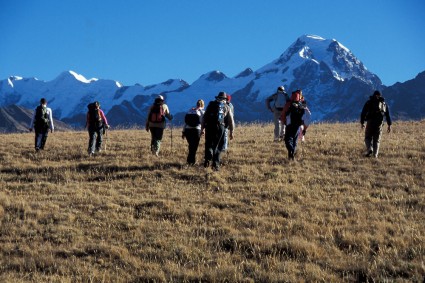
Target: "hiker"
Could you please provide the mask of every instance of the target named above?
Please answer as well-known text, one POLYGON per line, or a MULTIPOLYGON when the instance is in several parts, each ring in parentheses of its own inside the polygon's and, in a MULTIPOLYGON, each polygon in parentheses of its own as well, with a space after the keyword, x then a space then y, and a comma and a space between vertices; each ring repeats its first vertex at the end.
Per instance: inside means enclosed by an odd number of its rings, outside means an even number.
MULTIPOLYGON (((225 127, 225 130, 223 138, 224 140, 222 148, 220 148, 220 151, 226 151, 228 148, 229 140, 228 127, 225 127)), ((226 102, 229 107, 234 119, 234 107, 232 103, 231 102, 231 95, 227 94, 226 97, 226 102)))
POLYGON ((284 109, 280 118, 281 122, 286 125, 286 129, 284 137, 284 141, 288 152, 288 160, 295 160, 295 156, 297 147, 299 131, 301 126, 303 126, 302 134, 305 136, 308 127, 309 117, 310 112, 306 110, 306 103, 303 97, 301 90, 297 90, 292 93, 290 101, 285 105, 284 109))
POLYGON ((279 140, 283 139, 285 132, 285 125, 281 123, 280 118, 281 115, 284 107, 287 102, 288 100, 289 102, 289 97, 285 90, 284 86, 278 86, 277 91, 266 99, 266 105, 267 109, 273 113, 274 129, 274 142, 278 142, 279 140), (273 106, 270 105, 273 100, 273 106))
POLYGON ((164 130, 166 126, 166 122, 165 118, 171 121, 173 117, 170 113, 168 106, 164 102, 164 98, 162 95, 158 95, 155 99, 153 105, 149 108, 148 115, 146 123, 145 128, 147 132, 151 132, 151 153, 157 156, 159 155, 160 147, 163 135, 164 130))
POLYGON ((227 94, 222 91, 216 96, 214 100, 209 103, 207 107, 202 121, 201 134, 205 133, 205 152, 204 167, 206 168, 210 166, 210 162, 212 161, 212 168, 217 171, 220 169, 220 156, 222 152, 220 149, 223 148, 225 127, 229 129, 229 139, 232 140, 233 138, 234 123, 233 114, 229 106, 226 102, 227 94))
POLYGON ((190 165, 195 165, 196 161, 196 155, 200 140, 201 134, 201 124, 204 113, 204 101, 201 99, 196 102, 196 107, 191 108, 185 115, 185 122, 182 133, 182 139, 186 138, 188 145, 188 150, 187 163, 190 165))
POLYGON ((31 132, 33 128, 35 132, 35 151, 44 150, 45 145, 48 137, 49 128, 52 134, 54 130, 54 127, 51 108, 47 108, 47 101, 44 97, 40 101, 40 105, 35 108, 34 113, 29 126, 29 131, 31 132))
POLYGON ((362 110, 360 120, 361 126, 363 130, 365 128, 365 142, 366 150, 365 157, 370 157, 373 155, 376 159, 378 156, 380 143, 383 125, 384 123, 384 116, 385 116, 388 127, 386 132, 390 133, 392 123, 390 115, 389 107, 386 103, 384 98, 377 89, 370 98, 365 104, 362 110), (365 127, 365 120, 367 122, 365 127))
POLYGON ((105 115, 102 109, 100 109, 100 103, 96 101, 87 105, 88 110, 86 116, 86 121, 85 128, 87 128, 89 134, 88 153, 91 156, 95 154, 95 152, 101 152, 101 150, 103 139, 103 134, 105 134, 107 129, 110 127, 107 120, 105 115))

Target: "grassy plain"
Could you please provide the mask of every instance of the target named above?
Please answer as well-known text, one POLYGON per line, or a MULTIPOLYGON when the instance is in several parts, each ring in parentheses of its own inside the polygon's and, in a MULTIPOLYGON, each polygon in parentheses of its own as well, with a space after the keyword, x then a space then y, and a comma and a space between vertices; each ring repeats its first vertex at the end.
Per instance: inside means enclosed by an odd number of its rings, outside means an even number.
MULTIPOLYGON (((272 142, 272 124, 251 124, 238 127, 221 171, 214 172, 201 166, 185 167, 187 146, 180 136, 180 129, 174 129, 172 149, 170 131, 166 130, 159 159, 151 155, 149 149, 150 135, 142 130, 109 131, 106 151, 95 157, 87 157, 86 150, 88 136, 86 132, 58 132, 50 135, 44 152, 34 153, 32 133, 0 135, 0 282, 362 282, 371 281, 423 282, 425 274, 425 122, 395 122, 392 134, 383 133, 380 159, 363 158, 363 135, 358 124, 313 124, 298 152, 296 163, 287 161, 284 146, 272 142)), ((201 165, 204 150, 202 141, 197 158, 201 165)))

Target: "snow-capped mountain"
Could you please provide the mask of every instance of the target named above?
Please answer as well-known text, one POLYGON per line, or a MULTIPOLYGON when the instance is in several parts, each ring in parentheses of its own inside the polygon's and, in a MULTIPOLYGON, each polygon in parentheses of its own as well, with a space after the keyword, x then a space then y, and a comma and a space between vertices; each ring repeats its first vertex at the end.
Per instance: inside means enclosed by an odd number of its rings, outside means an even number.
POLYGON ((374 90, 384 88, 378 76, 368 71, 361 61, 354 56, 350 50, 334 39, 326 39, 313 35, 305 35, 300 37, 278 58, 255 71, 248 68, 231 78, 216 70, 205 73, 190 85, 182 79, 171 79, 162 83, 146 86, 139 85, 125 86, 115 80, 88 79, 73 71, 62 72, 55 80, 46 82, 33 78, 10 77, 0 82, 0 107, 14 104, 33 109, 41 97, 46 97, 55 116, 65 122, 76 125, 83 125, 88 103, 96 100, 100 102, 111 124, 127 126, 144 124, 147 114, 147 110, 156 95, 160 94, 166 97, 166 101, 177 123, 181 122, 184 114, 199 99, 203 99, 207 102, 213 99, 222 90, 232 95, 232 102, 235 107, 235 118, 239 121, 267 121, 273 119, 265 106, 264 100, 275 91, 278 86, 284 85, 288 92, 298 89, 302 89, 312 112, 313 119, 317 121, 330 120, 344 121, 358 119, 362 105, 374 90))

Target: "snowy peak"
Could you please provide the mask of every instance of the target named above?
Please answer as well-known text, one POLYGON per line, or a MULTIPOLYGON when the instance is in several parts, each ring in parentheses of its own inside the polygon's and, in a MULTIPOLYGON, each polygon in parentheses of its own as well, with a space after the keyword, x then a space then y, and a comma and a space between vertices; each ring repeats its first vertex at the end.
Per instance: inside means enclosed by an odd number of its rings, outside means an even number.
POLYGON ((73 71, 64 71, 66 72, 62 72, 55 80, 56 81, 67 81, 72 80, 70 81, 76 80, 82 83, 88 84, 92 82, 98 81, 98 79, 94 78, 93 78, 89 80, 84 77, 84 76, 73 71))
POLYGON ((227 76, 223 73, 217 70, 213 71, 212 71, 205 74, 200 77, 201 80, 205 80, 213 82, 219 82, 227 78, 227 76))

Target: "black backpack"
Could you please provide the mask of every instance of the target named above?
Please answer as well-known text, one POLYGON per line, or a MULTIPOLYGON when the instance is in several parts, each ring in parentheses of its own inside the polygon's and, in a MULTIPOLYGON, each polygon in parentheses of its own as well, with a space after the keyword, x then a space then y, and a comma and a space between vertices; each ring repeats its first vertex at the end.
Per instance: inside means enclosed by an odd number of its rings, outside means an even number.
POLYGON ((192 108, 186 113, 185 118, 185 124, 191 127, 197 127, 200 125, 201 125, 201 114, 199 110, 195 108, 192 108))
POLYGON ((210 102, 206 110, 204 115, 205 125, 208 126, 215 126, 224 125, 225 111, 225 102, 223 101, 219 101, 215 100, 210 102))
POLYGON ((290 117, 291 123, 291 124, 300 126, 301 125, 303 124, 303 116, 305 112, 305 106, 300 102, 292 102, 289 108, 288 113, 290 117))
POLYGON ((38 128, 49 128, 49 117, 47 112, 47 108, 45 106, 39 105, 36 109, 35 119, 34 126, 38 128))

